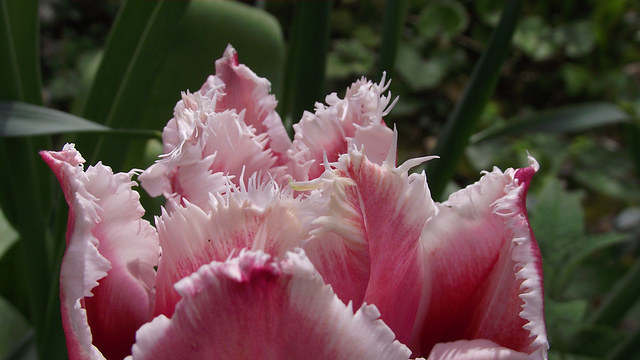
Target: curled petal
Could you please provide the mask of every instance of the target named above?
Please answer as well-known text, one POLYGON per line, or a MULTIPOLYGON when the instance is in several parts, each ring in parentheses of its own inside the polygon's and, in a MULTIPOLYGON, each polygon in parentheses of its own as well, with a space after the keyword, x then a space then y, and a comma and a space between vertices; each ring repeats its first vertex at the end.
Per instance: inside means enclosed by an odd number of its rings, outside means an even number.
POLYGON ((517 170, 510 169, 503 173, 497 169, 484 175, 479 182, 454 194, 444 203, 438 205, 439 213, 427 222, 422 237, 427 267, 427 285, 430 289, 427 314, 420 334, 422 347, 418 353, 428 352, 436 343, 465 339, 488 339, 503 347, 527 354, 533 354, 536 359, 546 359, 547 344, 543 313, 543 296, 541 260, 539 250, 527 220, 525 204, 526 189, 538 165, 534 163, 531 167, 517 170))
POLYGON ((278 261, 261 252, 241 252, 238 257, 224 262, 214 262, 204 265, 196 273, 176 283, 176 289, 182 297, 171 320, 162 315, 142 327, 138 333, 132 356, 134 360, 151 359, 155 360, 184 358, 193 359, 256 359, 407 359, 410 353, 406 347, 396 341, 390 329, 378 318, 379 314, 374 306, 365 305, 354 314, 351 306, 342 303, 316 273, 308 259, 301 253, 287 253, 284 260, 278 261))
POLYGON ((324 172, 323 161, 324 153, 330 162, 336 162, 340 154, 344 154, 355 147, 361 149, 364 145, 370 161, 381 164, 390 148, 393 141, 393 132, 384 123, 382 118, 390 108, 390 94, 386 96, 382 95, 389 85, 384 83, 384 76, 380 85, 371 82, 363 78, 357 81, 346 91, 345 98, 341 99, 334 93, 326 97, 327 106, 316 102, 315 113, 305 112, 300 122, 294 125, 295 135, 290 157, 299 162, 299 167, 308 173, 294 177, 298 182, 317 178, 324 172))
POLYGON ((70 208, 67 231, 67 248, 62 262, 60 279, 62 320, 71 359, 102 359, 103 355, 109 359, 120 359, 129 354, 135 333, 139 326, 151 319, 154 297, 153 289, 155 278, 154 267, 157 263, 159 252, 157 236, 150 224, 141 218, 144 212, 139 203, 139 195, 130 188, 136 184, 131 179, 132 174, 119 173, 113 174, 111 169, 99 163, 83 172, 82 165, 85 161, 72 145, 66 145, 61 152, 40 152, 43 158, 51 168, 59 180, 70 208))
POLYGON ((163 211, 162 216, 156 219, 160 242, 163 252, 158 269, 156 304, 155 314, 171 315, 180 297, 173 287, 176 282, 196 271, 199 267, 212 261, 223 261, 244 248, 263 251, 274 256, 283 257, 285 252, 299 245, 302 236, 300 232, 301 228, 296 213, 300 201, 291 196, 291 191, 283 193, 275 182, 260 183, 256 174, 248 180, 248 187, 235 188, 231 183, 224 196, 219 194, 210 199, 207 212, 195 205, 187 202, 184 206, 177 207, 171 212, 163 211))

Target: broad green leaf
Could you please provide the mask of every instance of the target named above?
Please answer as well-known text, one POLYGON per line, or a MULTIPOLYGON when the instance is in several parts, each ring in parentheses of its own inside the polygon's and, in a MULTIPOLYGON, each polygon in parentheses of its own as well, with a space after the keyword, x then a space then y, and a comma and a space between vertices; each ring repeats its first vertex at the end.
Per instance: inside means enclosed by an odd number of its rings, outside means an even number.
POLYGON ((447 184, 455 172, 471 135, 475 129, 477 120, 481 117, 484 108, 492 94, 498 78, 502 64, 510 47, 511 39, 522 8, 522 1, 514 0, 507 3, 501 17, 500 23, 494 31, 484 52, 476 65, 461 97, 447 121, 445 128, 439 138, 434 154, 441 156, 441 159, 430 161, 427 165, 427 169, 430 187, 433 197, 439 200, 447 184))
MULTIPOLYGON (((132 129, 139 128, 139 122, 149 96, 151 88, 168 50, 168 46, 174 38, 184 13, 189 5, 190 1, 159 1, 127 0, 122 3, 120 11, 110 32, 100 65, 80 112, 80 116, 113 128, 132 129)), ((86 134, 76 140, 77 147, 91 164, 101 160, 112 167, 117 171, 121 169, 128 148, 126 139, 108 138, 86 134)))
POLYGON ((408 0, 386 0, 383 23, 382 43, 380 49, 380 58, 378 75, 381 79, 383 73, 386 73, 388 79, 393 78, 397 55, 408 7, 408 0))
POLYGON ((170 50, 166 55, 166 59, 151 82, 148 105, 142 115, 141 123, 144 128, 161 130, 173 115, 173 108, 181 98, 180 93, 187 90, 193 92, 198 90, 210 75, 215 74, 215 61, 221 57, 227 45, 231 44, 237 50, 240 63, 247 65, 258 75, 266 78, 272 83, 272 92, 278 94, 281 88, 285 46, 281 29, 276 19, 266 12, 238 2, 222 1, 195 1, 189 7, 184 15, 184 20, 178 29, 175 41, 167 46, 170 50))
MULTIPOLYGON (((52 241, 47 230, 46 222, 47 214, 43 205, 48 203, 51 193, 51 177, 49 171, 37 155, 38 150, 50 148, 51 144, 49 138, 41 137, 29 138, 0 138, 0 171, 3 175, 0 181, 0 201, 2 208, 10 222, 20 235, 20 241, 8 251, 14 255, 6 255, 0 261, 9 268, 0 269, 2 290, 11 294, 20 294, 19 300, 23 307, 28 308, 29 319, 35 327, 35 338, 40 358, 66 358, 66 348, 63 341, 59 341, 63 335, 60 325, 56 328, 47 323, 47 300, 51 295, 52 285, 49 277, 54 264, 49 252, 52 241), (19 282, 14 281, 18 274, 24 275, 19 282)), ((15 1, 9 0, 0 0, 0 60, 0 78, 4 80, 0 90, 0 100, 13 100, 37 104, 41 103, 39 44, 38 1, 34 0, 15 1)))
POLYGON ((632 118, 618 106, 614 104, 605 102, 600 102, 596 103, 589 103, 574 105, 553 109, 545 110, 532 114, 513 119, 504 125, 489 128, 472 136, 471 141, 475 143, 504 136, 536 132, 577 132, 602 126, 621 123, 630 121, 632 118))
POLYGON ((441 1, 428 2, 419 15, 418 27, 423 36, 429 39, 437 36, 441 36, 445 38, 450 38, 465 31, 469 22, 468 15, 465 8, 460 2, 453 0, 445 0, 441 1))
POLYGON ((305 110, 312 111, 316 101, 323 101, 324 95, 326 59, 329 46, 330 20, 332 1, 299 1, 295 3, 296 8, 291 31, 292 36, 289 42, 289 47, 287 55, 284 89, 283 96, 279 104, 278 111, 285 121, 285 125, 290 129, 292 124, 298 121, 305 110))
POLYGON ((0 136, 27 136, 76 132, 101 131, 109 131, 108 127, 90 121, 64 112, 36 105, 19 102, 8 102, 0 101, 0 136))
POLYGON ((4 59, 0 64, 0 78, 3 84, 0 88, 0 100, 19 100, 37 104, 41 103, 40 84, 40 70, 38 48, 39 29, 38 18, 38 0, 24 0, 20 1, 8 0, 0 0, 0 59, 4 59))
MULTIPOLYGON (((33 337, 33 331, 27 321, 17 309, 16 309, 8 302, 4 298, 0 297, 0 318, 2 318, 2 323, 0 326, 0 359, 16 358, 16 355, 20 354, 24 347, 25 343, 28 343, 33 337)), ((22 355, 19 359, 25 359, 30 358, 22 355)))

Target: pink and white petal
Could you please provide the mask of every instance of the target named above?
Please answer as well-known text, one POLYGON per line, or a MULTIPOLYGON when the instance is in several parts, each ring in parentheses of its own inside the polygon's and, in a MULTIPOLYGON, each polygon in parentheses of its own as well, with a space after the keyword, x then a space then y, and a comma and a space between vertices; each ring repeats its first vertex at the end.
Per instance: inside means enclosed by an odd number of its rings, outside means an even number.
POLYGON ((382 119, 394 104, 390 104, 390 96, 381 95, 390 84, 384 84, 384 76, 380 85, 371 82, 363 78, 357 81, 348 88, 344 99, 340 99, 334 92, 326 97, 327 106, 316 102, 315 113, 305 112, 301 120, 294 125, 295 135, 292 148, 289 154, 290 158, 299 162, 299 168, 306 170, 308 176, 300 176, 294 179, 299 182, 317 178, 324 172, 323 157, 326 156, 330 162, 335 162, 341 154, 345 154, 355 145, 360 149, 362 144, 368 144, 367 151, 372 153, 370 160, 380 165, 389 151, 393 138, 393 132, 388 129, 382 119))
POLYGON ((449 343, 440 343, 435 345, 427 360, 524 360, 528 358, 528 354, 516 351, 502 347, 489 340, 481 339, 476 340, 461 340, 449 343))
POLYGON ((163 252, 158 268, 156 287, 156 305, 155 314, 164 314, 170 317, 180 297, 173 287, 176 282, 196 271, 199 267, 212 261, 222 261, 244 249, 262 250, 274 256, 282 257, 287 251, 299 246, 302 237, 301 228, 296 211, 300 201, 292 197, 291 191, 282 192, 275 182, 260 182, 257 174, 249 179, 247 188, 235 188, 230 183, 225 194, 212 197, 206 211, 195 205, 188 202, 170 212, 164 211, 161 217, 156 219, 160 242, 163 252))
POLYGON ((272 149, 279 159, 278 165, 284 165, 288 162, 287 153, 292 143, 278 114, 275 110, 277 103, 274 95, 270 94, 270 84, 267 79, 259 77, 245 65, 239 63, 238 54, 232 46, 228 45, 222 58, 216 61, 216 76, 224 85, 224 94, 217 103, 216 111, 220 112, 226 110, 235 109, 237 113, 246 111, 244 119, 246 124, 255 128, 258 135, 266 134, 268 138, 267 148, 272 149))
POLYGON ((204 208, 208 205, 209 193, 223 192, 229 179, 237 184, 244 172, 251 174, 258 172, 268 174, 282 184, 286 183, 287 179, 284 166, 276 166, 277 159, 271 150, 266 148, 268 139, 265 134, 256 136, 255 131, 243 122, 244 112, 237 114, 232 110, 219 113, 210 113, 206 115, 207 119, 200 124, 194 132, 192 137, 185 141, 174 151, 166 154, 165 158, 142 173, 139 178, 144 188, 152 195, 156 195, 161 191, 167 197, 180 204, 183 199, 204 208))
POLYGON ((111 169, 99 163, 84 172, 82 168, 84 160, 72 145, 67 144, 61 152, 40 152, 42 156, 58 178, 70 208, 67 229, 67 248, 62 262, 60 282, 62 319, 71 359, 120 359, 129 354, 137 328, 151 319, 154 297, 155 267, 159 254, 157 235, 149 223, 141 219, 144 212, 139 203, 139 195, 130 188, 136 184, 131 181, 132 174, 119 173, 113 174, 111 169))
POLYGON ((542 269, 539 249, 528 224, 525 205, 527 187, 538 166, 534 163, 531 167, 517 170, 510 169, 503 173, 497 169, 484 175, 480 181, 454 194, 444 204, 438 204, 439 213, 427 222, 422 237, 427 267, 427 284, 431 295, 428 301, 428 309, 422 330, 413 334, 420 336, 422 348, 417 353, 422 354, 429 351, 436 343, 465 339, 488 339, 504 347, 528 354, 538 354, 537 359, 546 359, 547 344, 543 313, 542 269))
POLYGON ((407 174, 408 168, 425 160, 421 159, 412 160, 399 167, 395 168, 395 142, 385 161, 380 165, 370 162, 363 153, 355 150, 340 157, 333 180, 325 184, 321 191, 326 191, 329 199, 326 213, 313 223, 318 226, 304 247, 310 258, 327 283, 331 284, 342 301, 352 300, 357 307, 362 301, 374 304, 379 308, 383 319, 395 333, 400 342, 407 343, 416 322, 421 324, 424 276, 423 254, 420 236, 427 219, 435 214, 435 207, 427 187, 424 174, 407 174), (353 258, 358 260, 348 265, 342 262, 347 258, 353 258))
POLYGON ((405 346, 394 340, 394 334, 379 318, 379 313, 374 306, 365 305, 354 314, 351 306, 342 303, 314 270, 313 266, 303 253, 287 253, 283 260, 278 261, 259 251, 247 251, 226 262, 212 262, 203 266, 195 273, 177 283, 175 287, 182 297, 171 320, 162 315, 142 326, 138 333, 132 356, 133 360, 194 359, 294 359, 408 359, 410 352, 405 346))

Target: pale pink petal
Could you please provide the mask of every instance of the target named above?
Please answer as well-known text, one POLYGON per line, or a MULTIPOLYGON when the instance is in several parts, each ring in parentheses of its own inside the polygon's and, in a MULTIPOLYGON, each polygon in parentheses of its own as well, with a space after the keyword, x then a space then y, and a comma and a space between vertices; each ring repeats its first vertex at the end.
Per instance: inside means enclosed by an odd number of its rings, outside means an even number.
MULTIPOLYGON (((277 159, 266 146, 268 139, 265 134, 256 135, 254 129, 247 126, 243 121, 246 111, 238 114, 233 111, 226 111, 218 113, 209 108, 204 115, 198 113, 201 109, 199 104, 196 111, 188 110, 172 119, 165 129, 165 145, 175 143, 176 147, 168 152, 163 160, 147 169, 138 177, 142 185, 153 197, 162 194, 178 203, 185 200, 206 209, 210 194, 223 192, 229 179, 237 184, 243 173, 251 174, 260 172, 275 179, 280 183, 286 183, 285 167, 276 165, 277 159), (175 134, 181 133, 178 128, 189 128, 184 123, 198 123, 189 137, 179 141, 175 134)), ((190 99, 197 103, 206 103, 199 94, 186 94, 183 103, 190 99)))
POLYGON ((272 149, 278 158, 278 165, 284 165, 288 162, 287 153, 292 143, 278 114, 275 110, 277 103, 274 95, 270 94, 270 84, 267 79, 259 77, 245 65, 239 64, 237 51, 229 44, 222 58, 216 61, 216 76, 224 84, 222 97, 217 103, 216 111, 221 111, 234 108, 239 114, 243 109, 246 113, 244 119, 246 124, 255 128, 257 134, 266 134, 268 138, 267 148, 272 149))
POLYGON ((408 175, 407 169, 427 159, 414 159, 397 168, 395 166, 395 143, 382 165, 372 163, 362 152, 354 150, 340 157, 335 170, 327 170, 317 182, 322 183, 321 196, 312 194, 310 200, 315 199, 319 204, 304 204, 325 209, 319 218, 312 223, 317 227, 310 232, 312 236, 304 245, 304 249, 326 282, 332 285, 338 296, 344 301, 353 301, 356 307, 363 302, 374 304, 380 309, 383 319, 401 342, 407 343, 416 320, 421 325, 424 278, 423 254, 420 236, 427 219, 435 213, 435 207, 427 187, 424 174, 408 175))
POLYGON ((530 181, 537 168, 535 162, 531 167, 518 170, 510 169, 503 173, 497 169, 487 174, 477 183, 452 195, 444 204, 438 204, 439 214, 428 221, 422 236, 429 291, 428 310, 422 329, 415 332, 421 339, 422 348, 413 352, 424 355, 437 343, 466 339, 488 339, 504 347, 528 354, 536 354, 535 359, 546 359, 547 344, 543 312, 542 268, 539 250, 528 224, 525 205, 526 191, 530 181))
POLYGON ((157 235, 148 222, 141 219, 144 211, 140 205, 138 193, 130 188, 136 184, 131 181, 132 174, 119 173, 113 174, 111 169, 99 163, 84 172, 82 168, 84 160, 72 145, 66 145, 61 152, 41 152, 42 156, 58 178, 70 208, 67 231, 67 248, 62 262, 60 279, 63 325, 67 339, 70 359, 102 359, 103 355, 109 359, 120 359, 129 354, 135 333, 139 326, 151 319, 154 297, 155 266, 159 255, 157 235))
POLYGON ((299 162, 299 167, 304 170, 306 174, 293 174, 296 181, 304 181, 317 178, 324 172, 323 161, 325 154, 330 162, 336 162, 340 154, 345 154, 355 146, 359 149, 365 144, 367 153, 371 152, 370 161, 381 164, 389 150, 393 139, 393 132, 385 126, 382 118, 390 109, 390 93, 387 97, 381 94, 388 88, 383 76, 380 86, 364 79, 355 82, 346 92, 345 98, 341 99, 334 93, 326 97, 327 106, 316 102, 315 113, 305 112, 299 122, 294 125, 295 135, 292 149, 289 156, 299 162))
POLYGON ((301 253, 288 253, 283 260, 277 261, 261 252, 241 252, 238 257, 224 262, 214 262, 204 265, 196 273, 176 283, 176 289, 182 297, 171 320, 162 315, 142 327, 138 332, 132 355, 133 360, 218 359, 242 360, 247 359, 350 359, 407 359, 411 351, 394 339, 393 332, 378 318, 379 314, 374 306, 365 305, 354 314, 351 306, 342 303, 316 273, 308 259, 301 253))
POLYGON ((176 282, 196 271, 199 267, 212 261, 222 261, 244 249, 261 250, 272 255, 280 257, 290 250, 299 245, 302 237, 301 228, 296 211, 300 201, 292 197, 292 191, 281 191, 278 185, 272 181, 264 183, 258 181, 257 174, 248 180, 249 187, 234 188, 231 183, 225 194, 212 197, 207 212, 195 205, 187 202, 184 206, 176 207, 170 212, 163 211, 162 217, 156 219, 160 242, 163 252, 158 268, 156 304, 155 314, 171 315, 180 297, 172 287, 176 282))
POLYGON ((469 341, 465 340, 461 340, 449 343, 441 343, 436 345, 431 352, 427 360, 527 360, 528 354, 519 352, 499 346, 491 341, 482 339, 469 341))

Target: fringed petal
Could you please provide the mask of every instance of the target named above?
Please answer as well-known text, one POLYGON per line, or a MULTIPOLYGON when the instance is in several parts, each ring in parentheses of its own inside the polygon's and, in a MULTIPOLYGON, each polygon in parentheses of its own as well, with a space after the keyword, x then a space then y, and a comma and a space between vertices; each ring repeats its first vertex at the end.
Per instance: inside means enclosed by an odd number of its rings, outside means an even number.
MULTIPOLYGON (((204 208, 208 205, 209 195, 223 192, 229 179, 237 184, 243 173, 251 174, 260 172, 275 179, 280 183, 286 183, 285 167, 276 165, 277 158, 274 157, 271 150, 265 148, 268 139, 265 134, 256 135, 255 130, 247 126, 243 120, 246 112, 227 111, 216 113, 210 109, 205 118, 188 139, 177 143, 175 139, 171 141, 179 146, 168 152, 163 160, 144 171, 139 178, 144 188, 153 196, 161 192, 169 199, 174 199, 178 204, 187 201, 204 208)), ((190 112, 181 117, 176 114, 165 130, 181 127, 179 118, 187 118, 190 112)), ((196 99, 202 95, 195 94, 196 99)), ((188 94, 185 99, 190 99, 188 94)))
POLYGON ((244 122, 255 129, 257 134, 266 134, 268 139, 266 147, 272 149, 278 159, 277 165, 286 165, 288 161, 287 152, 290 148, 292 143, 278 114, 275 110, 277 103, 274 95, 270 94, 270 84, 267 79, 259 77, 245 65, 239 63, 237 53, 232 46, 228 45, 222 58, 216 61, 216 76, 223 84, 223 95, 217 103, 216 110, 218 112, 234 108, 239 113, 246 110, 244 122))
POLYGON ((387 128, 382 119, 394 104, 390 104, 390 94, 383 96, 389 84, 385 84, 383 76, 380 86, 363 78, 357 81, 346 91, 345 98, 341 99, 334 93, 326 97, 327 106, 316 102, 315 113, 305 112, 299 122, 294 125, 295 135, 292 149, 289 153, 291 158, 299 162, 299 167, 307 173, 293 178, 297 181, 303 181, 315 179, 324 172, 323 161, 324 153, 330 162, 335 162, 341 154, 345 154, 355 146, 359 149, 365 144, 367 153, 372 153, 368 160, 381 164, 391 145, 393 138, 393 132, 387 128))
POLYGON ((393 332, 380 320, 378 310, 373 306, 365 305, 354 314, 351 306, 341 302, 317 274, 303 253, 288 253, 279 261, 261 252, 246 251, 234 259, 204 265, 196 273, 176 283, 176 289, 182 297, 171 320, 162 315, 142 327, 138 333, 132 356, 134 360, 192 359, 231 359, 236 360, 261 358, 268 359, 408 359, 410 352, 405 346, 394 340, 393 332))
POLYGON ((523 360, 527 359, 527 354, 519 352, 499 346, 491 341, 482 339, 469 341, 465 340, 461 340, 449 343, 443 343, 437 344, 431 352, 427 360, 523 360))
POLYGON ((256 174, 248 180, 248 187, 235 188, 232 184, 228 184, 228 189, 223 196, 219 194, 211 198, 206 211, 195 205, 187 202, 184 206, 177 207, 171 212, 163 211, 162 216, 156 219, 160 242, 163 252, 158 269, 156 305, 155 313, 171 316, 179 296, 172 287, 176 282, 196 271, 199 267, 212 261, 223 261, 243 249, 261 250, 271 255, 280 257, 300 244, 301 230, 296 211, 300 201, 292 197, 292 191, 282 191, 274 181, 262 183, 256 174))
MULTIPOLYGON (((327 283, 331 284, 342 301, 353 301, 357 307, 362 301, 376 305, 380 310, 383 319, 396 334, 397 338, 406 345, 416 321, 421 324, 424 275, 423 252, 419 237, 427 220, 436 210, 427 187, 424 174, 407 174, 407 166, 395 167, 395 147, 390 152, 393 162, 383 161, 382 165, 372 163, 362 152, 354 150, 340 157, 336 170, 329 170, 318 179, 323 183, 322 196, 314 195, 318 204, 305 205, 325 209, 319 218, 313 222, 312 236, 304 245, 305 251, 327 283)), ((413 164, 420 162, 408 161, 413 164)))
POLYGON ((51 168, 59 180, 70 208, 67 231, 67 248, 62 262, 60 279, 62 320, 67 340, 70 359, 121 359, 130 353, 136 330, 144 323, 151 319, 154 297, 155 267, 159 256, 158 240, 154 228, 146 221, 141 219, 144 212, 139 203, 139 195, 130 188, 136 184, 131 181, 132 174, 119 173, 113 174, 111 169, 99 163, 84 172, 82 168, 84 160, 72 145, 67 144, 61 152, 40 152, 43 158, 51 168))
POLYGON ((533 174, 537 169, 537 163, 528 168, 517 170, 510 169, 503 173, 497 169, 484 175, 479 182, 454 194, 444 203, 438 204, 439 214, 428 221, 422 236, 429 291, 428 310, 420 336, 422 348, 418 351, 419 355, 427 352, 437 343, 459 340, 488 339, 508 349, 528 354, 536 354, 536 359, 546 359, 547 344, 543 313, 543 297, 541 260, 539 251, 527 220, 525 202, 527 188, 533 174))

